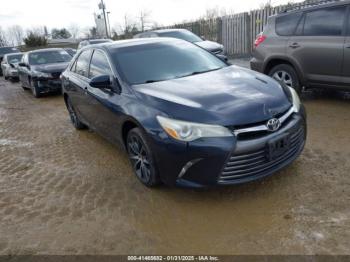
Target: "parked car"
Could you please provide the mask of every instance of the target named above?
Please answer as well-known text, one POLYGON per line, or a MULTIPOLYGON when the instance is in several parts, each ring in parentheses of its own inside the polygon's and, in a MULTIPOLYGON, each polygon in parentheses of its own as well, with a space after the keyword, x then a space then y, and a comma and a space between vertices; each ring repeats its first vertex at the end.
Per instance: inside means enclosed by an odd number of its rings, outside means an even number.
POLYGON ((178 185, 195 187, 236 184, 250 181, 270 175, 293 162, 301 152, 304 146, 306 135, 305 111, 295 90, 280 84, 271 78, 247 69, 229 65, 210 53, 186 41, 170 38, 128 40, 84 48, 77 55, 62 75, 64 99, 73 125, 78 129, 89 127, 113 143, 120 144, 127 150, 134 171, 139 180, 147 186, 154 186, 161 182, 170 185, 178 185))
MULTIPOLYGON (((18 53, 20 52, 17 48, 13 47, 0 47, 0 63, 1 63, 5 54, 14 53, 18 53)), ((0 68, 0 76, 3 76, 3 73, 1 67, 0 68)))
POLYGON ((191 32, 191 31, 184 29, 164 29, 162 30, 149 31, 135 35, 134 38, 139 38, 162 37, 170 37, 184 40, 195 44, 217 55, 221 56, 226 57, 225 55, 224 46, 218 43, 211 41, 205 40, 191 32))
POLYGON ((350 89, 350 39, 348 36, 350 33, 350 21, 349 16, 350 8, 350 1, 338 1, 328 4, 323 4, 298 10, 284 12, 269 18, 268 23, 263 32, 258 37, 255 42, 255 48, 251 62, 251 68, 255 70, 269 75, 300 92, 302 87, 338 87, 350 89))
POLYGON ((1 69, 6 80, 8 79, 15 80, 13 79, 18 79, 18 65, 22 58, 23 54, 21 53, 10 53, 12 54, 8 54, 4 55, 4 57, 1 63, 1 69))
POLYGON ((72 58, 66 51, 60 48, 51 48, 47 49, 43 49, 28 52, 23 55, 22 60, 19 64, 18 73, 19 71, 19 78, 24 89, 30 89, 35 97, 40 97, 42 93, 45 93, 59 91, 61 90, 61 82, 60 77, 61 73, 65 70, 69 63, 72 58))
POLYGON ((65 51, 73 57, 76 53, 77 51, 77 49, 69 48, 63 48, 65 51))
POLYGON ((84 40, 80 42, 78 46, 78 50, 86 46, 92 45, 94 44, 98 44, 110 42, 114 42, 110 39, 91 39, 87 40, 84 40))

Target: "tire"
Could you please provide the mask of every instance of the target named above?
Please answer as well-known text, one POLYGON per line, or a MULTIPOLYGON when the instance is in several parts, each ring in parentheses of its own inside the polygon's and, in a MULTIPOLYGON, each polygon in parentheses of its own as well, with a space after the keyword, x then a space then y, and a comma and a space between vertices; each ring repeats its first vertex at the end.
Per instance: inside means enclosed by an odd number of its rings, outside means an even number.
POLYGON ((40 98, 41 96, 40 92, 36 84, 34 83, 33 82, 30 78, 29 80, 29 84, 30 88, 32 91, 33 96, 36 98, 40 98))
POLYGON ((88 129, 87 128, 87 126, 80 121, 78 116, 75 111, 73 106, 69 98, 65 99, 67 109, 72 123, 74 127, 78 130, 88 129))
POLYGON ((9 80, 9 77, 5 75, 4 78, 5 80, 9 80))
POLYGON ((302 89, 299 78, 294 68, 291 66, 287 64, 281 64, 272 68, 268 74, 269 74, 269 76, 280 82, 284 82, 287 86, 294 88, 299 94, 301 93, 302 89))
POLYGON ((140 128, 134 128, 128 132, 126 144, 127 150, 129 157, 134 173, 141 183, 148 187, 154 187, 159 185, 161 181, 160 180, 159 173, 157 169, 155 159, 151 150, 147 142, 147 138, 140 128))

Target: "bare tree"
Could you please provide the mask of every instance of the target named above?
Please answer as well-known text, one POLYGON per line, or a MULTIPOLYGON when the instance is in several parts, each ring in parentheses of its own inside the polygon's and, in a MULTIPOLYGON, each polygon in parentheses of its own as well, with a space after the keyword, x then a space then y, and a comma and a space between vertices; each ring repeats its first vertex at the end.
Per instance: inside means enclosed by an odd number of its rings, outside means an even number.
POLYGON ((147 28, 152 26, 150 26, 151 22, 150 20, 151 14, 151 12, 147 10, 142 10, 141 9, 139 18, 140 24, 140 29, 143 33, 146 29, 147 28))
POLYGON ((71 34, 72 38, 77 38, 81 31, 80 27, 76 24, 71 24, 68 28, 68 29, 71 34))
POLYGON ((22 27, 18 25, 14 25, 10 27, 9 27, 7 31, 8 37, 12 44, 18 46, 22 44, 23 42, 24 35, 24 31, 22 27))
POLYGON ((8 45, 8 41, 6 37, 6 35, 1 26, 0 27, 0 47, 6 46, 8 45))

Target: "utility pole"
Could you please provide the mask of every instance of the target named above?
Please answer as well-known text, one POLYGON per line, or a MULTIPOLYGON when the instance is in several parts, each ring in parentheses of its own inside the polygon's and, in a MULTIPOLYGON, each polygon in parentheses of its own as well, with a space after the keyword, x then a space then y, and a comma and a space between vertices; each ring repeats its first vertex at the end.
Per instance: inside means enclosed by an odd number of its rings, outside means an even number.
POLYGON ((110 23, 109 16, 111 12, 108 11, 107 14, 108 27, 109 31, 110 37, 112 37, 111 27, 110 23))
POLYGON ((109 36, 107 24, 106 14, 105 7, 103 0, 101 0, 100 9, 102 8, 104 17, 105 27, 106 35, 108 39, 109 37, 109 36))

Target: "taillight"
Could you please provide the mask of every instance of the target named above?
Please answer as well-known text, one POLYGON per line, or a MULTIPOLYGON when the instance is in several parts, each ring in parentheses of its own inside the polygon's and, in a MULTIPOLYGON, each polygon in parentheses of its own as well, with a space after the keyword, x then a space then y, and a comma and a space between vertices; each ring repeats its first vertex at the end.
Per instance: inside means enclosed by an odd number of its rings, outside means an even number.
POLYGON ((267 37, 265 35, 259 34, 254 43, 255 48, 256 48, 262 43, 266 40, 267 37))

